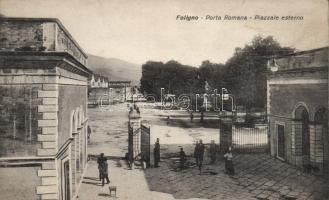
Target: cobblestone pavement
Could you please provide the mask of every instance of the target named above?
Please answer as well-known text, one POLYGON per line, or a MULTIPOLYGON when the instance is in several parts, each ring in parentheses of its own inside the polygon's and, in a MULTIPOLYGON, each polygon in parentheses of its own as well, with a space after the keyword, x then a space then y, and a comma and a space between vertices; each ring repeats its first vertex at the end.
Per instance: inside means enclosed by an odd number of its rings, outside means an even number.
MULTIPOLYGON (((163 160, 160 168, 153 168, 145 171, 145 176, 151 190, 164 192, 173 194, 175 198, 191 198, 196 197, 210 199, 261 199, 265 200, 278 199, 328 199, 328 182, 320 178, 313 175, 301 173, 299 170, 266 154, 243 154, 235 156, 234 161, 236 173, 234 176, 229 176, 224 173, 224 161, 220 161, 214 165, 204 165, 202 175, 197 168, 192 166, 182 171, 174 169, 176 165, 172 160, 168 159, 163 160)), ((191 164, 194 161, 190 160, 191 164)))
MULTIPOLYGON (((303 173, 291 166, 266 154, 246 154, 234 155, 234 160, 236 175, 230 177, 224 173, 224 161, 219 161, 214 165, 204 165, 202 174, 200 176, 198 170, 192 166, 182 171, 176 171, 172 159, 164 159, 160 164, 160 168, 152 168, 145 170, 136 169, 128 171, 125 161, 119 159, 127 152, 127 113, 125 109, 126 104, 119 104, 117 111, 106 111, 96 108, 89 110, 90 122, 93 132, 89 144, 89 155, 98 155, 101 151, 112 158, 109 162, 110 185, 115 185, 118 189, 118 199, 130 199, 134 200, 143 199, 187 199, 191 198, 200 199, 261 199, 265 200, 278 199, 317 199, 319 200, 328 199, 328 183, 322 179, 313 175, 303 173)), ((110 197, 108 187, 102 187, 97 179, 97 165, 95 161, 90 160, 79 193, 79 199, 87 200, 102 199, 113 199, 116 197, 110 197)), ((171 145, 161 144, 161 149, 163 156, 167 153, 175 152, 179 150, 177 144, 171 145)), ((154 117, 153 121, 165 128, 165 122, 157 121, 154 117)), ((194 160, 190 159, 188 163, 194 163, 194 160)), ((193 130, 198 127, 191 127, 193 130)), ((205 159, 206 164, 209 161, 205 159)))

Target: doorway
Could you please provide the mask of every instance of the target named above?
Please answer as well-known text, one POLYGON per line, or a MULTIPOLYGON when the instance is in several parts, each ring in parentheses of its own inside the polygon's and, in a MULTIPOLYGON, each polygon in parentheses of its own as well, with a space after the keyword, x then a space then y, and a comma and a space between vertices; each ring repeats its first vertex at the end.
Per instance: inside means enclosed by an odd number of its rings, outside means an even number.
POLYGON ((62 182, 62 199, 65 200, 71 200, 71 196, 70 177, 70 160, 68 159, 64 159, 66 160, 62 160, 62 182))

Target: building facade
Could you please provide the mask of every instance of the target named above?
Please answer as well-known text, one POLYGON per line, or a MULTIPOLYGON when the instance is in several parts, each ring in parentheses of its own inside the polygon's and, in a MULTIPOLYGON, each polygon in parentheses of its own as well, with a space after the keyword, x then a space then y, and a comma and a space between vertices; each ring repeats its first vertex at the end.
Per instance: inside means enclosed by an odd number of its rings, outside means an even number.
POLYGON ((270 129, 270 133, 271 155, 294 165, 313 172, 321 174, 326 174, 329 178, 329 145, 328 122, 328 47, 305 51, 271 59, 269 61, 270 71, 268 75, 267 86, 267 110, 270 129))
POLYGON ((0 199, 55 199, 68 200, 75 199, 87 161, 87 127, 88 123, 87 110, 87 101, 88 79, 92 72, 87 68, 87 56, 58 19, 23 18, 0 18, 0 138, 0 173, 9 177, 6 181, 7 188, 1 187, 5 191, 0 191, 0 199))
POLYGON ((108 88, 109 86, 109 79, 106 77, 102 76, 98 74, 92 74, 88 82, 89 86, 89 88, 108 88))
POLYGON ((88 82, 88 104, 91 105, 104 104, 108 105, 110 101, 109 100, 109 79, 106 77, 102 76, 98 74, 92 74, 88 82))
POLYGON ((131 91, 131 81, 110 81, 109 83, 110 93, 111 99, 116 102, 124 102, 131 99, 131 98, 133 94, 131 91))

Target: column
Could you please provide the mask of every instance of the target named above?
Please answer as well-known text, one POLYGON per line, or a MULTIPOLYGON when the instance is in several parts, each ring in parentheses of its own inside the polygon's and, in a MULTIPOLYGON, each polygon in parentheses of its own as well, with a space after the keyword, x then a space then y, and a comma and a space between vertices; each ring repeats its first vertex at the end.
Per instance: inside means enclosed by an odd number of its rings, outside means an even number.
POLYGON ((315 169, 315 170, 319 172, 323 171, 323 147, 323 143, 322 132, 323 126, 321 125, 315 124, 311 124, 310 126, 309 124, 310 134, 310 158, 311 164, 315 169))
POLYGON ((222 112, 219 117, 220 117, 219 121, 220 133, 220 151, 221 153, 225 153, 231 145, 232 148, 232 130, 233 120, 233 116, 232 112, 222 112))
POLYGON ((302 151, 302 122, 300 121, 292 121, 291 143, 292 151, 292 160, 295 160, 295 165, 298 166, 302 166, 303 162, 302 151))
POLYGON ((141 151, 140 142, 140 137, 141 133, 140 129, 141 125, 141 118, 139 114, 135 111, 134 111, 129 114, 129 126, 132 130, 127 132, 132 135, 129 136, 128 148, 129 152, 128 152, 132 158, 135 158, 141 151))

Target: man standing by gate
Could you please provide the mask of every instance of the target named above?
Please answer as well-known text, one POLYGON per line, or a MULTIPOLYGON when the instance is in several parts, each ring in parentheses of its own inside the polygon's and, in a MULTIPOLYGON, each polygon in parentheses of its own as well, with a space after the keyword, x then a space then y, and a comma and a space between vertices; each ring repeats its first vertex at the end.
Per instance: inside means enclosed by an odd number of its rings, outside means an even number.
POLYGON ((159 167, 160 157, 160 148, 159 139, 158 137, 155 143, 154 152, 154 167, 157 167, 155 168, 159 167))
POLYGON ((202 140, 200 140, 198 146, 198 152, 197 150, 198 156, 197 154, 198 160, 198 164, 200 165, 198 165, 200 173, 201 175, 201 172, 203 161, 205 147, 203 143, 202 144, 202 140))
POLYGON ((194 152, 194 156, 196 160, 196 165, 199 166, 199 144, 197 140, 196 142, 194 152))

